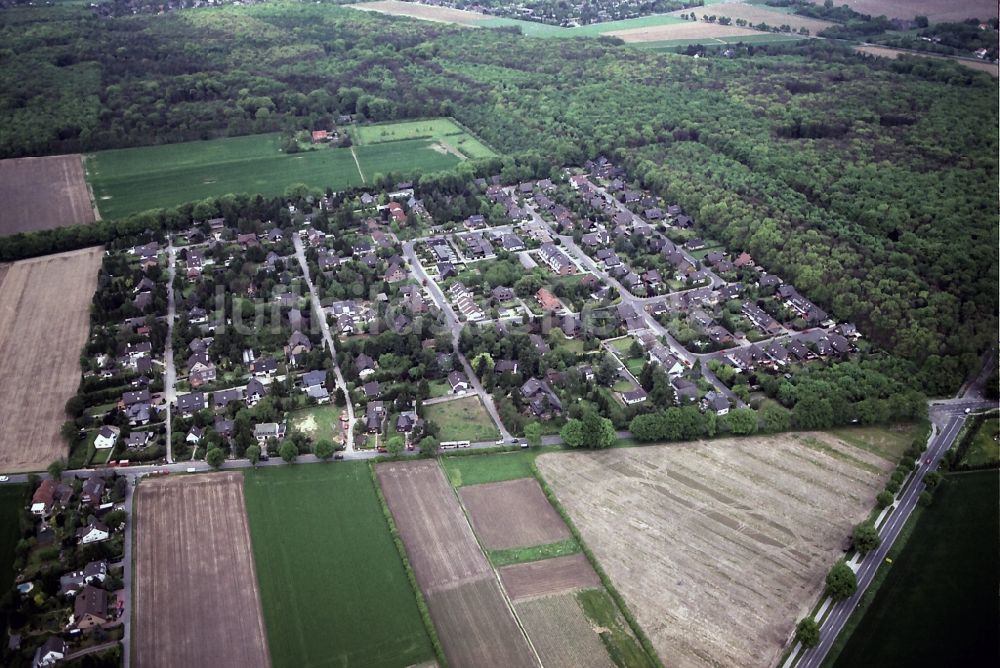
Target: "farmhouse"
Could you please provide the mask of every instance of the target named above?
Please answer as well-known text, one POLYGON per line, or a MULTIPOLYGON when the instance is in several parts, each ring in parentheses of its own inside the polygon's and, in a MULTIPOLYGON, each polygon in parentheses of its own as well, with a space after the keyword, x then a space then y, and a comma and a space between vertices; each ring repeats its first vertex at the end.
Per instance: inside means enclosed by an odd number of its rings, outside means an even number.
POLYGON ((48 668, 63 660, 68 651, 66 642, 60 636, 50 636, 41 646, 36 649, 32 662, 32 668, 48 668))

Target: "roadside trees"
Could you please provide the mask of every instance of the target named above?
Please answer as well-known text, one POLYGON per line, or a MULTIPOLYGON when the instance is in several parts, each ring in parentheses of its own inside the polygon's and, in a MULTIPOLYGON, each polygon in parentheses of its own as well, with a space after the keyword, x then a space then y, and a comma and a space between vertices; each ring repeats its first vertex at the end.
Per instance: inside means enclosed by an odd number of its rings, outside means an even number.
POLYGON ((826 593, 836 601, 844 600, 851 597, 857 589, 857 580, 854 571, 842 560, 836 563, 826 577, 826 593))
POLYGON ((327 439, 321 439, 314 446, 313 451, 316 457, 324 461, 328 460, 333 456, 335 449, 333 443, 327 439))
POLYGON ((815 647, 819 643, 820 637, 820 628, 816 621, 810 617, 806 617, 799 622, 796 628, 795 637, 804 647, 809 648, 815 647))
POLYGON ((253 445, 248 447, 246 451, 246 455, 250 462, 252 466, 256 467, 260 459, 261 453, 261 448, 257 445, 253 445))
POLYGON ((298 450, 294 443, 288 440, 282 442, 282 443, 278 449, 278 453, 281 458, 288 463, 293 463, 296 459, 298 455, 298 450))
POLYGON ((852 535, 853 545, 861 554, 865 554, 875 549, 880 545, 881 539, 875 526, 869 522, 864 522, 855 526, 852 535))
POLYGON ((226 456, 224 451, 220 448, 214 447, 207 451, 206 456, 206 462, 214 469, 219 469, 223 465, 226 456))

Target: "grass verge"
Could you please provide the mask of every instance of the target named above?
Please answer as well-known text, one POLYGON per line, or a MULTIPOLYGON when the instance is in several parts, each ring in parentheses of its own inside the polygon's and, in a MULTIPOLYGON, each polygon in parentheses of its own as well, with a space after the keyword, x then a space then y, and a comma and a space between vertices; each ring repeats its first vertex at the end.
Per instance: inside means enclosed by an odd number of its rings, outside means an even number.
POLYGON ((497 568, 513 564, 530 562, 571 555, 581 552, 580 544, 573 538, 553 543, 523 548, 515 548, 489 551, 488 555, 493 565, 497 568))

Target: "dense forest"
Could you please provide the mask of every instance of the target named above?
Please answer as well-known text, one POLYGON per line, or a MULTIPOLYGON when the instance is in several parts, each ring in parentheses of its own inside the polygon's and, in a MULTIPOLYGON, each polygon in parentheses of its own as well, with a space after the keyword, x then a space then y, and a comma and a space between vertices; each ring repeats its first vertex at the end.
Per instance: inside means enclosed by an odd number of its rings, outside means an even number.
POLYGON ((307 129, 342 112, 373 120, 449 114, 541 176, 554 164, 577 164, 603 153, 624 162, 631 174, 690 212, 705 232, 735 250, 746 250, 840 318, 854 321, 869 339, 916 365, 915 382, 931 395, 956 387, 983 348, 994 341, 997 327, 997 115, 997 81, 949 62, 918 59, 876 61, 829 42, 729 50, 729 56, 697 59, 648 52, 599 40, 546 40, 526 38, 509 29, 479 30, 373 15, 330 5, 275 2, 246 7, 178 11, 161 16, 101 18, 80 6, 18 7, 0 11, 0 153, 3 157, 79 151, 285 129, 307 129))

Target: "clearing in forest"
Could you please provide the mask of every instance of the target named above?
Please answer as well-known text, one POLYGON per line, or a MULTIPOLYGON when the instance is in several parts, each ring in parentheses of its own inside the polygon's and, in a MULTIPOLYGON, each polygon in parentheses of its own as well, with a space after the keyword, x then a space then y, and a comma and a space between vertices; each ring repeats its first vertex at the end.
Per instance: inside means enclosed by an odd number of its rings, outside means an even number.
POLYGON ((88 337, 90 303, 94 294, 103 251, 100 246, 41 257, 0 266, 0 416, 0 472, 41 471, 52 461, 67 454, 67 446, 60 434, 60 428, 67 418, 64 410, 67 400, 75 394, 80 380, 79 362, 81 350, 88 337))
POLYGON ((824 577, 841 552, 854 524, 866 518, 892 462, 826 434, 806 433, 777 436, 621 449, 603 452, 544 454, 535 463, 661 656, 680 667, 704 665, 706 655, 721 665, 771 665, 777 660, 798 619, 808 613, 823 585, 824 577))
POLYGON ((70 225, 92 223, 95 219, 95 212, 84 176, 82 157, 77 154, 45 157, 32 157, 0 160, 0 201, 3 205, 0 209, 0 235, 4 235, 50 229, 70 225))

